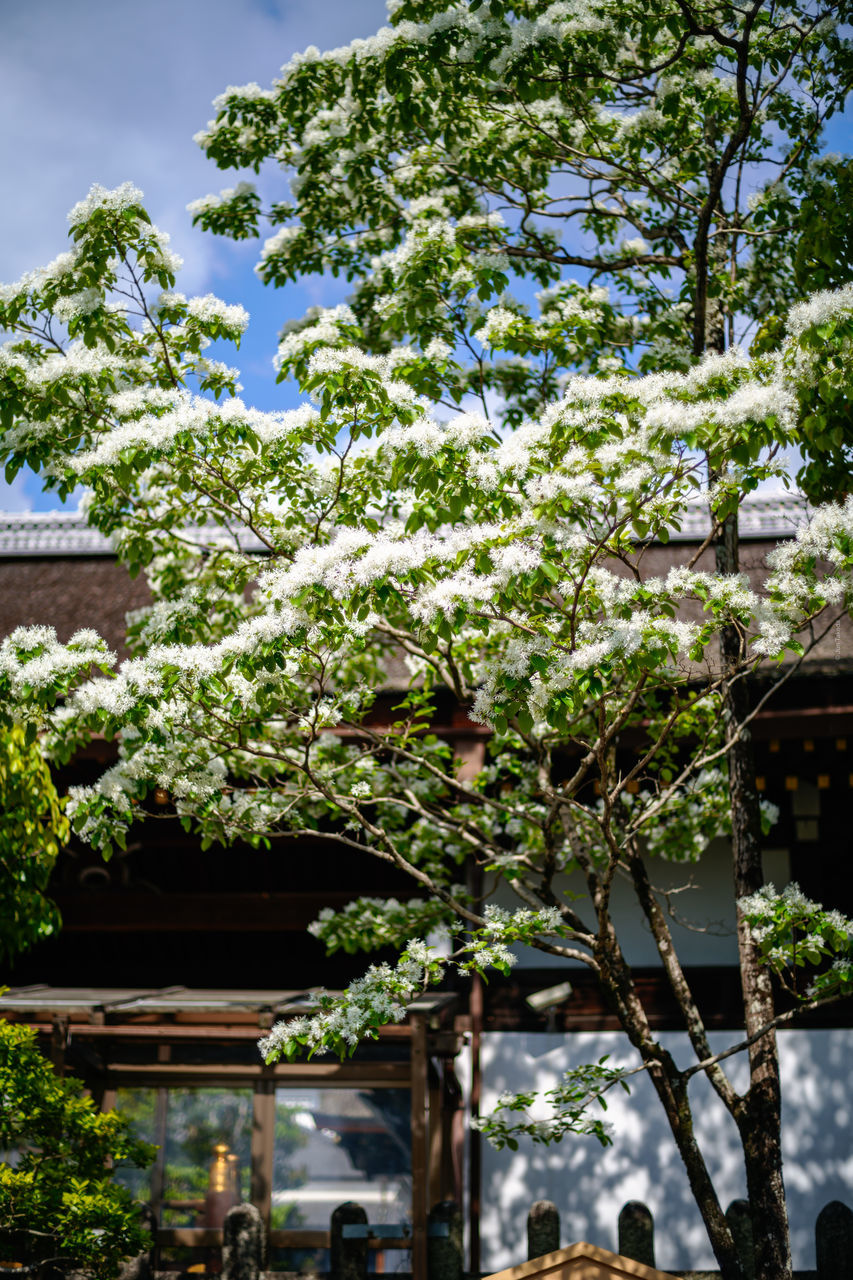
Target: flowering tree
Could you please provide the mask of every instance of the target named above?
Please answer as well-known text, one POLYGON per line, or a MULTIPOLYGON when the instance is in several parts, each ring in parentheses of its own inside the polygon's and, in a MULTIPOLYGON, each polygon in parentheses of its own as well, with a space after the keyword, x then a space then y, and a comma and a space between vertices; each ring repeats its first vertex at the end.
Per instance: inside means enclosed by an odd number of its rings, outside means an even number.
MULTIPOLYGON (((257 267, 263 280, 278 285, 310 271, 343 272, 355 285, 351 306, 371 351, 386 353, 390 342, 407 337, 426 353, 438 337, 450 344, 458 363, 443 392, 450 404, 477 393, 507 425, 537 417, 555 396, 566 368, 602 373, 621 368, 685 371, 708 350, 722 353, 753 330, 756 350, 770 352, 782 342, 786 309, 807 291, 843 282, 846 216, 828 192, 849 182, 849 163, 820 155, 822 125, 843 102, 853 82, 850 42, 843 32, 851 8, 814 0, 756 0, 742 7, 674 0, 649 5, 639 0, 471 0, 391 0, 391 24, 371 38, 325 54, 313 48, 291 59, 269 90, 254 84, 225 90, 198 141, 221 168, 258 168, 271 159, 289 170, 291 198, 263 204, 247 181, 191 205, 200 224, 237 238, 257 236, 262 216, 274 226, 257 267), (512 276, 542 285, 536 322, 505 290, 512 276), (565 279, 565 271, 581 269, 585 288, 565 279), (500 359, 483 359, 480 342, 500 351, 500 359)), ((749 896, 761 887, 759 800, 747 724, 751 711, 747 680, 735 678, 720 689, 728 731, 729 800, 736 894, 749 896)), ((845 376, 836 358, 802 396, 796 431, 807 458, 799 479, 813 498, 847 489, 849 418, 845 376)), ((766 1241, 784 1237, 778 1067, 772 1038, 762 1037, 751 1048, 753 1117, 763 1148, 748 1191, 766 1241)), ((771 986, 741 917, 739 940, 748 1034, 754 1035, 774 1014, 771 986)), ((738 573, 737 514, 721 507, 714 541, 717 567, 726 577, 738 573)), ((726 663, 737 664, 742 647, 733 624, 719 632, 726 663)), ((781 1275, 791 1263, 772 1243, 759 1267, 781 1275)), ((434 396, 429 378, 418 388, 434 396)))
MULTIPOLYGON (((237 239, 259 236, 262 221, 272 225, 256 270, 273 286, 328 269, 354 282, 351 306, 376 350, 405 334, 424 347, 439 335, 453 343, 478 329, 477 307, 518 279, 559 288, 544 311, 562 339, 544 355, 518 332, 497 361, 482 362, 471 349, 449 388, 455 397, 487 388, 502 398, 504 418, 515 424, 553 396, 562 368, 619 369, 627 351, 641 370, 685 369, 708 349, 722 351, 751 333, 776 346, 788 307, 816 288, 836 287, 847 279, 849 161, 822 154, 822 126, 844 103, 853 83, 849 0, 751 0, 744 7, 680 0, 467 0, 389 0, 390 25, 368 39, 325 53, 313 47, 291 58, 271 88, 230 86, 215 102, 216 115, 196 139, 220 168, 258 169, 272 161, 288 174, 290 197, 263 203, 253 183, 245 181, 189 206, 202 226, 237 239), (598 286, 589 292, 566 281, 567 270, 598 286)), ((839 449, 824 423, 802 421, 814 456, 839 449)), ((523 308, 510 298, 492 324, 506 323, 523 308)), ((812 455, 804 478, 820 483, 812 455)))
MULTIPOLYGON (((200 142, 222 167, 279 161, 292 170, 293 202, 274 203, 259 272, 271 284, 328 267, 353 279, 352 304, 287 326, 278 360, 315 400, 290 414, 255 414, 235 399, 236 373, 203 354, 210 338, 240 338, 242 309, 173 293, 175 263, 132 189, 96 191, 71 213, 75 250, 4 291, 1 322, 22 337, 2 355, 4 441, 11 471, 29 461, 63 494, 87 485, 90 515, 134 569, 145 567, 157 602, 130 622, 135 657, 114 676, 80 683, 91 663, 110 671, 110 656, 89 632, 62 648, 46 630, 11 636, 0 669, 18 716, 44 719, 60 756, 94 731, 121 735, 120 764, 71 803, 76 828, 106 849, 122 839, 153 785, 169 788, 183 821, 208 840, 322 834, 407 869, 428 899, 386 912, 374 903, 317 924, 329 944, 352 947, 407 933, 422 939, 440 917, 461 922, 460 968, 508 962, 514 940, 587 964, 598 974, 661 1097, 724 1274, 740 1275, 732 1241, 692 1131, 686 1082, 703 1069, 741 1129, 761 1276, 788 1275, 773 1004, 767 966, 839 954, 816 978, 815 999, 847 990, 846 921, 761 887, 759 804, 749 746, 748 674, 757 661, 796 656, 848 607, 846 508, 826 508, 777 557, 760 591, 738 576, 737 511, 744 496, 779 467, 778 447, 795 439, 824 479, 837 461, 849 382, 850 290, 792 310, 815 239, 799 214, 845 167, 818 155, 821 127, 849 88, 851 60, 837 5, 756 2, 744 9, 618 3, 450 5, 423 0, 396 5, 391 28, 343 50, 294 58, 273 90, 228 89, 200 142), (648 852, 689 860, 721 829, 731 830, 751 1085, 738 1097, 711 1051, 645 866, 648 852), (612 925, 609 896, 616 875, 631 879, 689 1030, 696 1062, 679 1069, 654 1040, 612 925), (427 732, 437 691, 449 688, 491 730, 490 759, 475 779, 462 779, 450 751, 427 732), (644 547, 668 536, 697 501, 712 510, 706 547, 662 581, 644 568, 644 547), (364 719, 389 661, 405 653, 414 683, 386 730, 364 719), (517 912, 483 911, 456 884, 469 857, 519 897, 517 912), (588 909, 566 902, 559 877, 574 868, 586 878, 588 909), (512 274, 542 286, 533 307, 506 294, 512 274), (752 357, 734 346, 738 319, 760 331, 752 357), (630 736, 647 744, 640 757, 622 751, 630 736), (580 227, 587 250, 563 234, 580 227)), ((419 941, 393 970, 375 970, 317 1019, 275 1032, 268 1053, 350 1045, 448 964, 419 941)), ((261 201, 248 183, 194 206, 202 224, 237 237, 257 234, 261 201)), ((585 1104, 614 1080, 603 1068, 567 1081, 550 1135, 592 1126, 585 1104)))
MULTIPOLYGON (((724 1274, 741 1275, 731 1236, 693 1131, 687 1082, 703 1071, 739 1126, 757 1227, 759 1274, 769 1276, 761 1213, 769 1214, 774 1255, 787 1251, 784 1223, 755 1188, 769 1181, 762 1126, 779 1129, 759 1080, 778 1015, 747 1030, 754 1084, 738 1095, 711 1048, 647 867, 650 854, 690 863, 731 819, 730 732, 720 732, 726 690, 759 664, 785 659, 779 678, 848 610, 853 594, 852 501, 820 508, 772 555, 763 585, 707 567, 702 553, 756 483, 779 470, 778 446, 797 431, 803 405, 829 368, 842 367, 853 335, 853 287, 821 295, 791 311, 783 343, 772 354, 712 353, 687 371, 568 377, 536 414, 508 431, 475 406, 446 414, 461 372, 446 338, 367 355, 368 335, 347 307, 321 314, 283 340, 280 363, 312 395, 299 410, 260 414, 235 397, 235 372, 203 354, 211 338, 239 339, 246 313, 211 297, 189 300, 173 290, 176 263, 131 186, 94 190, 71 214, 72 251, 2 290, 0 324, 17 335, 2 350, 3 451, 10 473, 28 461, 63 495, 84 486, 89 517, 134 571, 144 566, 155 601, 128 621, 133 656, 118 668, 99 637, 83 630, 62 646, 48 628, 19 629, 0 646, 0 689, 6 716, 39 727, 53 756, 66 760, 93 732, 119 738, 119 760, 94 786, 74 790, 67 810, 79 834, 110 854, 158 788, 168 788, 181 821, 208 841, 327 838, 407 870, 421 895, 409 904, 361 903, 316 925, 330 945, 368 946, 410 936, 397 966, 377 966, 314 1017, 275 1028, 264 1047, 269 1058, 326 1047, 346 1052, 446 970, 509 966, 516 941, 585 965, 596 974, 658 1091, 724 1274), (615 878, 629 879, 686 1023, 694 1061, 680 1066, 654 1037, 609 912, 615 878), (436 698, 447 688, 491 734, 485 765, 472 779, 429 729, 436 698), (712 512, 705 544, 664 578, 647 572, 645 548, 668 537, 698 503, 712 512), (403 654, 414 677, 388 725, 368 716, 390 661, 403 654), (517 899, 516 910, 484 905, 459 886, 470 858, 517 899), (424 940, 443 921, 459 942, 449 959, 424 940), (564 872, 582 876, 587 902, 565 896, 564 872), (718 643, 733 630, 736 650, 718 643)), ((739 910, 750 952, 783 975, 805 959, 816 969, 809 1000, 830 999, 853 988, 849 922, 795 894, 757 888, 739 910)), ((494 349, 524 341, 548 363, 566 359, 558 290, 545 296, 540 318, 486 316, 470 343, 484 365, 494 349)), ((542 1141, 572 1130, 606 1136, 587 1106, 618 1078, 602 1064, 569 1076, 555 1098, 554 1120, 534 1130, 542 1141)), ((603 300, 575 285, 576 329, 596 328, 603 300)), ((514 1140, 506 1112, 490 1124, 495 1140, 514 1140)))

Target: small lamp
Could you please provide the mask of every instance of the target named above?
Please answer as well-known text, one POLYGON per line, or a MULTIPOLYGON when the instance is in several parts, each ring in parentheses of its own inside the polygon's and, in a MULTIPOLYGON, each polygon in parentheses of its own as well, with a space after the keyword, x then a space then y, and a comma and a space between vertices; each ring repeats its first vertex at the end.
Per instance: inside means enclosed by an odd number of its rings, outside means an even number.
POLYGON ((210 1165, 208 1189, 205 1201, 205 1213, 206 1225, 213 1227, 222 1227, 227 1211, 239 1202, 238 1175, 238 1157, 230 1151, 227 1143, 221 1142, 214 1145, 214 1157, 210 1165))

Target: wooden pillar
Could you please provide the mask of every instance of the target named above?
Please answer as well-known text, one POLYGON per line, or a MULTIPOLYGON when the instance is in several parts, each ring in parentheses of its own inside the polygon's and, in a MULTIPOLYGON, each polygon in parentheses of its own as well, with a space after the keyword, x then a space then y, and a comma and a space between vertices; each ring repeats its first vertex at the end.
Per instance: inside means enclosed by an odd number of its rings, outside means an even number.
POLYGON ((412 1280, 427 1280, 427 1251, 428 1175, 427 1090, 427 1072, 428 1068, 425 1018, 417 1014, 411 1014, 411 1124, 412 1148, 412 1280))
MULTIPOLYGON (((479 1276, 481 1267, 480 1246, 480 1223, 482 1167, 482 1143, 480 1130, 469 1124, 469 1226, 470 1272, 473 1277, 479 1276)), ((479 1118, 481 1097, 481 1043, 483 1012, 483 981, 480 975, 475 973, 471 979, 470 1007, 471 1027, 471 1048, 470 1118, 473 1122, 479 1118)))
POLYGON ((260 1214, 266 1234, 270 1229, 272 1184, 273 1180, 275 1126, 275 1079, 263 1079, 256 1085, 253 1101, 253 1120, 251 1142, 251 1177, 250 1200, 260 1214))
POLYGON ((443 1063, 443 1086, 441 1174, 442 1199, 451 1199, 461 1206, 464 1202, 464 1132, 465 1118, 462 1109, 461 1092, 453 1061, 445 1059, 443 1063), (460 1128, 463 1136, 460 1144, 459 1137, 460 1128))
POLYGON ((52 1018, 52 1025, 50 1049, 50 1058, 57 1075, 63 1077, 65 1073, 65 1058, 68 1040, 68 1018, 55 1014, 52 1018))
POLYGON ((443 1089, 441 1083, 428 1089, 428 1183, 427 1203, 432 1206, 443 1200, 445 1196, 443 1181, 442 1151, 444 1138, 443 1107, 443 1089))

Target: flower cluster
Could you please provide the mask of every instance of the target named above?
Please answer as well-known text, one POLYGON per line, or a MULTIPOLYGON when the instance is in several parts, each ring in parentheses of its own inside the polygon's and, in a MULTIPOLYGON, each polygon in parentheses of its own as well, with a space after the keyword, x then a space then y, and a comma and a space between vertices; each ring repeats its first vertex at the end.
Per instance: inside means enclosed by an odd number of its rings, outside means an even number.
POLYGON ((794 993, 809 999, 833 999, 853 992, 853 922, 837 910, 827 910, 804 895, 797 884, 792 882, 779 893, 772 884, 767 884, 754 894, 740 899, 738 906, 764 959, 794 993), (797 990, 796 970, 806 966, 812 975, 803 993, 797 990))
POLYGON ((318 997, 319 1013, 277 1024, 258 1045, 267 1064, 284 1057, 290 1060, 306 1052, 310 1055, 332 1051, 342 1056, 351 1054, 361 1039, 375 1038, 377 1027, 402 1020, 406 1017, 406 1005, 439 977, 441 967, 435 955, 425 943, 414 941, 405 950, 396 965, 383 964, 370 967, 365 975, 354 982, 337 998, 325 994, 318 997))
POLYGON ((626 1069, 608 1065, 608 1054, 595 1062, 567 1071, 559 1085, 543 1093, 542 1100, 550 1112, 543 1117, 535 1117, 530 1113, 541 1096, 534 1092, 502 1093, 494 1112, 473 1122, 475 1126, 497 1150, 505 1147, 517 1151, 521 1135, 528 1137, 535 1143, 547 1145, 560 1142, 567 1134, 594 1136, 604 1148, 612 1143, 610 1128, 600 1117, 588 1113, 593 1104, 605 1111, 607 1106, 604 1095, 617 1084, 627 1092, 626 1069))

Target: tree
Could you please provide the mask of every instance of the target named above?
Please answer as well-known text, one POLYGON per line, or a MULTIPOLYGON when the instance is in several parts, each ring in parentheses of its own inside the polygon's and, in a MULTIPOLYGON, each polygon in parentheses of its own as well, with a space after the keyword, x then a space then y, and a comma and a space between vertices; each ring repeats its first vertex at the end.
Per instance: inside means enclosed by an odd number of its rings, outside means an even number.
MULTIPOLYGON (((685 369, 708 350, 723 352, 753 326, 776 347, 788 304, 820 284, 837 283, 836 255, 848 247, 847 232, 823 238, 817 259, 808 210, 824 221, 829 174, 819 158, 822 123, 842 106, 853 82, 848 3, 754 0, 744 6, 685 0, 588 0, 563 5, 540 0, 394 0, 391 25, 372 38, 322 56, 315 48, 292 59, 269 91, 255 84, 226 90, 199 142, 220 167, 255 167, 272 158, 292 170, 292 200, 276 202, 265 212, 277 231, 265 244, 258 268, 262 278, 277 285, 308 271, 344 272, 356 285, 352 306, 372 350, 386 350, 388 341, 409 335, 424 351, 437 336, 472 355, 445 394, 456 403, 466 391, 501 395, 509 424, 542 412, 566 367, 602 372, 625 363, 644 370, 685 369), (469 342, 481 322, 470 302, 500 295, 514 273, 555 291, 541 300, 542 319, 561 334, 556 349, 511 321, 519 308, 509 300, 492 313, 492 329, 510 359, 484 364, 469 342), (588 288, 571 288, 562 273, 581 268, 588 288), (612 281, 615 305, 595 286, 612 281)), ((757 892, 762 882, 759 797, 747 724, 751 698, 747 680, 734 679, 721 690, 728 724, 733 871, 737 898, 757 892)), ((820 501, 846 488, 851 423, 844 370, 829 363, 802 403, 796 432, 807 459, 801 480, 820 501)), ((771 1037, 752 1047, 751 1123, 764 1144, 748 1194, 772 1241, 784 1237, 778 1066, 771 1037)), ((194 206, 201 224, 236 237, 258 235, 260 201, 251 184, 244 183, 194 206)), ((742 919, 739 940, 747 1031, 751 1034, 773 1017, 773 993, 742 919)), ((737 513, 722 510, 714 548, 721 574, 739 572, 737 513)), ((734 671, 741 642, 734 626, 719 637, 734 671)), ((791 1260, 775 1252, 763 1262, 773 1275, 786 1274, 791 1260)))
POLYGON ((14 1160, 0 1164, 0 1243, 5 1251, 16 1250, 15 1261, 40 1262, 50 1259, 79 1267, 93 1267, 106 1280, 116 1275, 122 1258, 142 1252, 150 1242, 139 1221, 138 1209, 129 1192, 115 1182, 111 1162, 120 1161, 142 1166, 151 1162, 155 1149, 133 1137, 129 1122, 116 1112, 101 1113, 76 1080, 59 1077, 38 1050, 33 1029, 0 1021, 0 1093, 5 1101, 0 1116, 0 1145, 14 1160))
MULTIPOLYGON (((269 1056, 326 1045, 345 1051, 379 1023, 401 1016, 406 999, 453 963, 464 971, 509 963, 515 940, 588 965, 600 979, 659 1094, 725 1276, 742 1273, 692 1126, 687 1082, 702 1070, 740 1126, 751 1193, 764 1155, 751 1093, 737 1096, 713 1054, 647 871, 649 851, 689 862, 728 821, 731 786, 720 710, 726 687, 766 661, 798 656, 848 610, 851 600, 851 501, 818 509, 794 540, 777 548, 764 587, 689 562, 661 580, 644 571, 644 548, 666 538, 698 501, 713 510, 708 538, 760 480, 779 469, 778 444, 796 431, 800 399, 853 337, 853 289, 823 294, 791 311, 786 341, 773 355, 713 354, 686 373, 570 377, 560 398, 509 434, 467 408, 444 423, 431 416, 424 383, 455 384, 459 370, 448 342, 366 355, 357 318, 344 308, 322 315, 283 342, 282 360, 317 401, 278 415, 188 392, 183 383, 197 377, 204 391, 233 390, 234 372, 204 358, 204 341, 241 333, 246 313, 212 299, 176 295, 165 241, 128 187, 94 191, 71 213, 73 251, 4 291, 2 324, 22 335, 3 350, 4 399, 13 420, 3 439, 10 467, 45 464, 49 483, 65 493, 86 485, 90 521, 111 535, 132 570, 145 566, 156 602, 131 621, 133 657, 114 673, 103 641, 82 631, 63 647, 46 627, 16 630, 0 647, 0 678, 6 713, 45 728, 52 753, 66 759, 93 732, 120 736, 119 761, 92 787, 74 789, 68 808, 78 833, 110 853, 158 787, 169 790, 181 821, 208 841, 322 836, 408 870, 423 895, 408 905, 364 903, 317 923, 321 937, 348 947, 431 931, 440 916, 462 935, 452 962, 412 941, 396 966, 370 970, 338 1005, 272 1033, 269 1056), (696 1061, 680 1068, 652 1034, 608 910, 615 876, 629 876, 684 1017, 696 1061), (451 750, 428 731, 436 699, 445 688, 491 729, 490 760, 474 780, 459 779, 451 750), (416 676, 392 723, 380 728, 367 717, 390 657, 403 650, 416 676), (519 896, 519 911, 484 907, 457 884, 470 857, 519 896), (579 869, 590 896, 585 908, 563 896, 559 875, 579 869), (720 658, 717 640, 734 626, 740 647, 720 658), (54 317, 68 325, 67 344, 55 337, 54 317), (623 751, 632 736, 644 754, 623 751)), ((750 941, 782 978, 805 958, 815 967, 808 1000, 830 999, 851 989, 850 923, 794 895, 759 889, 740 905, 750 941)), ((551 1137, 568 1130, 604 1134, 586 1108, 616 1078, 603 1066, 565 1081, 551 1137)), ((546 321, 490 314, 480 329, 482 345, 536 341, 548 361, 564 330, 546 321)), ((746 1041, 765 1046, 784 1015, 771 1016, 746 1041)), ((785 1249, 784 1224, 773 1218, 774 1256, 785 1249)), ((594 305, 580 309, 586 327, 599 323, 594 305)), ((752 1201, 762 1241, 761 1198, 752 1201)))
MULTIPOLYGON (((437 335, 474 356, 446 392, 457 404, 466 391, 499 393, 509 424, 542 412, 566 367, 604 371, 627 360, 641 369, 683 369, 706 352, 734 347, 739 328, 758 326, 767 351, 779 343, 786 307, 810 289, 844 282, 850 234, 846 207, 826 226, 831 182, 849 182, 849 168, 819 159, 821 126, 844 102, 853 81, 847 5, 756 0, 743 7, 685 0, 661 4, 592 2, 394 0, 390 28, 326 55, 312 48, 289 62, 272 89, 230 87, 216 102, 217 116, 197 139, 220 167, 254 167, 273 159, 292 170, 292 200, 273 203, 266 215, 279 230, 267 240, 258 267, 262 278, 277 285, 311 270, 343 271, 356 285, 352 307, 373 350, 386 350, 389 339, 410 336, 424 349, 437 335), (470 304, 501 293, 512 273, 555 287, 558 297, 541 299, 543 319, 564 323, 558 350, 513 325, 514 304, 493 311, 493 331, 511 359, 485 366, 470 343, 479 319, 470 304), (622 305, 565 284, 564 269, 582 268, 591 283, 612 280, 622 305), (582 323, 577 313, 597 305, 598 324, 582 323)), ((800 478, 809 495, 821 500, 846 490, 851 432, 847 382, 840 357, 803 393, 796 435, 807 457, 800 478)), ((736 677, 721 688, 728 728, 733 872, 738 899, 761 887, 759 798, 747 724, 751 711, 748 681, 736 677)), ((772 1038, 763 1037, 751 1049, 750 1125, 764 1144, 748 1194, 770 1241, 784 1237, 778 1066, 772 1038)), ((251 184, 242 183, 193 207, 201 224, 238 238, 257 235, 261 202, 251 184)), ((747 1030, 750 1035, 772 1018, 774 1003, 767 976, 741 917, 739 941, 747 1030)), ((718 569, 727 576, 739 572, 737 512, 721 510, 715 546, 718 569)), ((735 672, 742 642, 734 625, 719 636, 726 660, 735 672)), ((763 1265, 774 1275, 786 1274, 791 1260, 771 1244, 763 1265)))
MULTIPOLYGON (((734 10, 685 5, 397 5, 393 28, 350 49, 295 59, 275 90, 228 90, 202 143, 219 164, 259 164, 272 155, 296 169, 295 205, 275 204, 260 272, 273 283, 326 266, 353 276, 353 306, 297 323, 282 337, 281 369, 319 397, 320 409, 269 421, 229 401, 218 412, 180 388, 196 377, 203 393, 233 390, 233 373, 204 359, 202 343, 241 330, 241 309, 169 294, 152 307, 141 285, 173 283, 168 251, 129 190, 94 194, 72 216, 77 252, 6 292, 5 322, 29 335, 4 366, 10 465, 49 463, 60 492, 91 483, 93 521, 120 535, 129 564, 148 567, 162 603, 135 627, 140 661, 120 682, 76 694, 62 723, 64 750, 95 724, 123 734, 124 761, 97 792, 74 797, 79 828, 104 843, 120 837, 151 776, 172 787, 187 824, 200 817, 208 839, 249 828, 259 838, 303 822, 410 866, 421 884, 491 938, 496 927, 452 892, 452 852, 472 851, 517 886, 511 840, 551 860, 553 840, 518 814, 481 846, 460 817, 447 818, 440 873, 420 866, 435 847, 436 815, 493 803, 461 799, 443 748, 415 734, 440 680, 493 724, 502 767, 535 815, 547 779, 556 790, 549 820, 560 828, 562 810, 598 812, 584 788, 598 782, 609 824, 607 874, 643 866, 638 833, 679 806, 686 847, 690 822, 717 829, 729 804, 738 899, 760 892, 760 810, 749 748, 747 678, 752 651, 744 618, 768 618, 760 596, 736 596, 736 507, 772 466, 760 452, 809 435, 807 405, 828 386, 845 399, 846 293, 797 316, 789 339, 778 330, 791 290, 777 253, 747 250, 790 243, 789 207, 819 191, 815 165, 822 121, 841 103, 850 78, 849 46, 832 24, 848 12, 787 3, 734 10), (666 534, 707 484, 720 580, 685 579, 647 597, 638 547, 666 534), (408 650, 425 675, 394 736, 329 743, 329 717, 358 724, 391 644, 408 650), (376 820, 370 775, 355 778, 371 805, 316 779, 315 754, 331 769, 393 759, 387 785, 449 788, 420 807, 407 798, 390 831, 376 820), (631 831, 615 821, 627 787, 616 745, 634 723, 661 727, 634 782, 665 796, 631 831), (667 619, 687 594, 711 615, 697 639, 616 633, 634 604, 667 619), (691 365, 732 342, 739 317, 762 326, 770 351, 691 365), (451 412, 477 393, 485 414, 451 430, 417 425, 432 402, 451 412), (292 576, 263 573, 252 605, 242 597, 258 571, 245 537, 295 568, 292 576), (702 786, 702 809, 693 813, 694 762, 727 757, 728 776, 702 786), (534 314, 504 293, 513 272, 543 285, 534 314), (250 694, 272 713, 284 685, 293 719, 240 719, 250 694), (720 639, 725 658, 694 701, 694 668, 720 639), (201 554, 182 532, 208 520, 229 530, 201 554), (554 631, 566 582, 580 583, 566 636, 554 631), (597 247, 581 252, 547 228, 578 224, 597 247), (320 649, 294 650, 281 632, 311 623, 320 649), (587 551, 562 546, 560 531, 575 520, 588 531, 587 551), (714 741, 707 709, 724 699, 728 744, 714 741), (601 595, 616 560, 639 585, 601 595), (80 344, 67 361, 49 321, 54 314, 80 344), (104 306, 120 274, 131 299, 126 315, 104 306), (348 531, 328 557, 297 552, 301 544, 325 546, 333 529, 348 531), (599 666, 576 667, 575 652, 599 643, 599 666), (567 369, 600 375, 592 384, 573 382, 560 400, 567 369), (424 560, 401 558, 397 521, 424 560), (646 381, 606 378, 614 371, 655 371, 646 381), (372 434, 383 441, 366 462, 358 445, 372 434), (282 762, 304 775, 304 788, 279 776, 282 762), (562 279, 565 267, 588 271, 585 285, 562 279), (566 648, 565 689, 550 680, 566 648), (565 492, 547 489, 543 476, 565 474, 565 492), (386 561, 359 542, 380 534, 386 561), (560 533, 544 541, 529 512, 560 533), (192 715, 181 704, 183 680, 193 687, 192 715), (596 708, 608 732, 583 720, 596 708)), ((734 1101, 715 1065, 706 1068, 742 1128, 762 1275, 788 1275, 775 1050, 772 993, 744 912, 739 931, 753 1078, 747 1097, 734 1101)), ((103 650, 84 634, 72 659, 47 636, 10 640, 6 672, 16 694, 34 688, 47 708, 103 650)), ((648 1057, 724 1270, 738 1275, 729 1234, 692 1146, 682 1093, 648 1057)), ((243 184, 195 207, 205 225, 239 236, 256 233, 259 199, 243 184)), ((844 585, 821 597, 814 553, 801 552, 809 590, 797 628, 844 599, 844 585)), ((617 948, 609 985, 631 1035, 647 1043, 638 1010, 625 998, 617 948)), ((666 969, 700 1047, 703 1033, 676 964, 666 969)))
POLYGON ((28 743, 20 727, 0 728, 0 811, 4 815, 0 830, 0 960, 8 961, 34 943, 56 931, 60 923, 58 909, 44 894, 60 847, 68 837, 69 826, 47 766, 35 741, 28 743))

